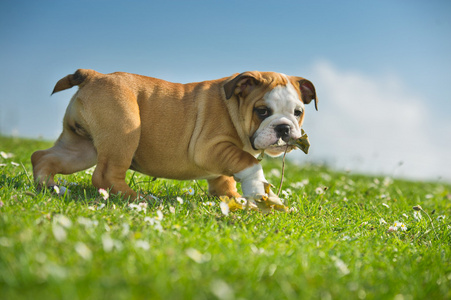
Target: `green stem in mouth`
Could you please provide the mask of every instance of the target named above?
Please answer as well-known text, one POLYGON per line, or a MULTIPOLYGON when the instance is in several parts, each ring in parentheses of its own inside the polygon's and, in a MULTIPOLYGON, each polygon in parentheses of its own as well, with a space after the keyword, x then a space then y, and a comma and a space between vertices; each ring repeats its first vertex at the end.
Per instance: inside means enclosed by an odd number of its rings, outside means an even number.
POLYGON ((278 198, 279 196, 282 188, 284 176, 285 164, 285 158, 288 151, 288 149, 289 145, 287 143, 283 158, 282 162, 282 166, 281 179, 279 187, 277 194, 278 198))

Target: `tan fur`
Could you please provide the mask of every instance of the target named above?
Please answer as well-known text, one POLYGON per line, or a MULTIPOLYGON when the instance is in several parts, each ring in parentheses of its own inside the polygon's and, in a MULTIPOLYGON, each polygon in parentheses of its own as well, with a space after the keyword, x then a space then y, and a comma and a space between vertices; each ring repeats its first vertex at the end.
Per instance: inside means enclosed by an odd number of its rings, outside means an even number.
MULTIPOLYGON (((35 182, 49 186, 55 185, 54 174, 70 174, 97 165, 92 178, 93 184, 99 188, 111 189, 112 193, 121 193, 128 197, 136 198, 138 194, 125 183, 126 170, 132 169, 151 176, 184 180, 204 178, 208 180, 210 193, 214 195, 238 196, 235 180, 230 176, 258 163, 255 157, 257 153, 251 146, 249 139, 260 124, 253 113, 254 104, 276 85, 286 85, 285 77, 273 72, 247 72, 216 80, 185 84, 173 83, 154 78, 120 72, 109 74, 102 74, 92 70, 80 70, 59 80, 53 92, 57 92, 78 85, 79 89, 72 98, 67 108, 63 123, 63 132, 52 148, 35 152, 31 157, 35 182)), ((300 97, 303 92, 298 83, 303 78, 289 77, 299 91, 300 97)))

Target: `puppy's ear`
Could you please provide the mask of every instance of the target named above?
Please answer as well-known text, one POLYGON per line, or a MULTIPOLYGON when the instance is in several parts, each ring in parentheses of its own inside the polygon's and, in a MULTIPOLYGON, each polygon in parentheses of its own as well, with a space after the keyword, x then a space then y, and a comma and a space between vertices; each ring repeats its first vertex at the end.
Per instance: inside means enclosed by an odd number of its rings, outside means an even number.
POLYGON ((227 82, 224 87, 225 94, 228 101, 233 95, 244 98, 248 96, 252 91, 259 83, 256 72, 244 72, 234 77, 227 82))
POLYGON ((314 85, 308 80, 303 78, 299 77, 299 81, 298 81, 301 93, 302 100, 305 104, 309 104, 313 99, 315 102, 315 108, 318 112, 318 101, 314 85))

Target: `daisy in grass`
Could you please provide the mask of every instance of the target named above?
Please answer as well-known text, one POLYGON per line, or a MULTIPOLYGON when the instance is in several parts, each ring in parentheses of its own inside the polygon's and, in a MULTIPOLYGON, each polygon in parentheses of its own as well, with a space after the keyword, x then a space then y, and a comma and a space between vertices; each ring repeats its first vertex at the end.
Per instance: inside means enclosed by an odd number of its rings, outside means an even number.
POLYGON ((419 211, 414 211, 413 214, 413 216, 416 221, 420 221, 422 218, 421 212, 419 211))
POLYGON ((109 194, 108 191, 107 191, 104 189, 100 188, 98 191, 98 192, 102 197, 105 201, 106 200, 109 198, 109 194))
POLYGON ((129 208, 137 212, 139 212, 144 211, 142 212, 146 213, 147 205, 147 203, 143 202, 142 202, 137 205, 138 204, 130 203, 128 206, 129 208))
POLYGON ((398 221, 395 221, 392 227, 391 225, 388 230, 390 232, 401 230, 399 231, 405 231, 407 230, 407 226, 403 223, 398 221))
POLYGON ((445 221, 443 220, 447 217, 444 215, 439 216, 437 217, 437 221, 445 221))
POLYGON ((1 150, 0 155, 3 159, 8 159, 14 157, 14 154, 12 153, 7 153, 2 151, 1 150))
POLYGON ((219 204, 222 213, 227 216, 229 214, 230 210, 228 204, 224 203, 226 202, 221 202, 220 205, 219 204))
POLYGON ((190 186, 187 190, 187 194, 190 195, 194 195, 195 192, 193 188, 191 187, 190 186))
POLYGON ((398 227, 401 231, 406 231, 407 229, 406 225, 404 223, 400 223, 399 222, 398 227))

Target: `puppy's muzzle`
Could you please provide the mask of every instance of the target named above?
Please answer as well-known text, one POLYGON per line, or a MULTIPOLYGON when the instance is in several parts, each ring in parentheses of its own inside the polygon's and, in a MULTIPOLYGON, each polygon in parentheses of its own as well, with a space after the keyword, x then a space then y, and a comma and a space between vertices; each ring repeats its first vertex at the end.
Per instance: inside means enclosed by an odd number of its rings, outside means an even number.
POLYGON ((281 124, 276 126, 275 126, 274 130, 275 130, 277 137, 282 139, 284 142, 288 142, 290 139, 291 133, 291 129, 290 125, 286 124, 281 124))

